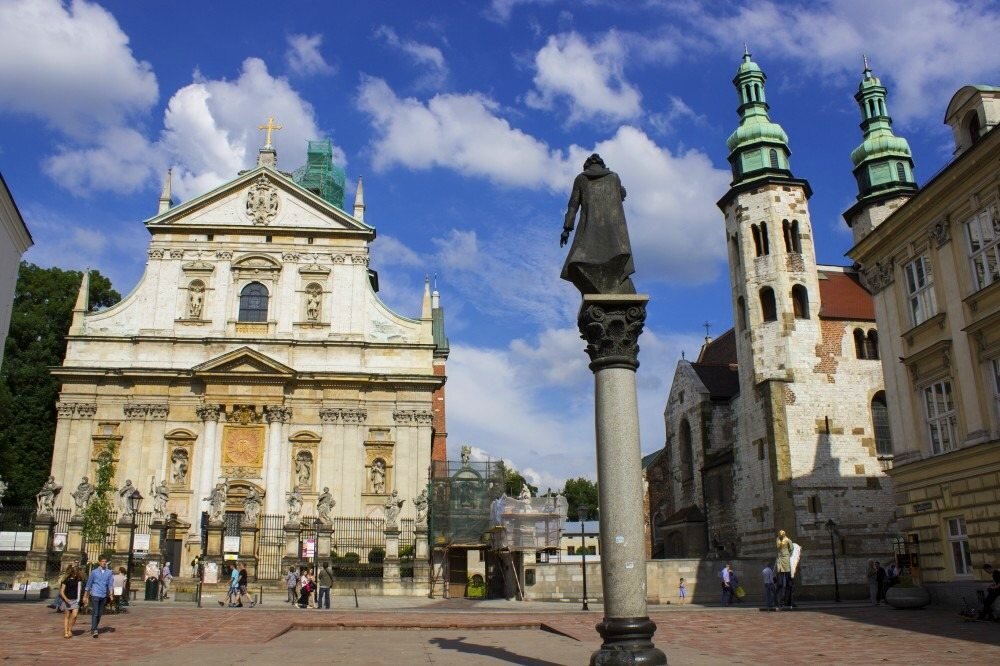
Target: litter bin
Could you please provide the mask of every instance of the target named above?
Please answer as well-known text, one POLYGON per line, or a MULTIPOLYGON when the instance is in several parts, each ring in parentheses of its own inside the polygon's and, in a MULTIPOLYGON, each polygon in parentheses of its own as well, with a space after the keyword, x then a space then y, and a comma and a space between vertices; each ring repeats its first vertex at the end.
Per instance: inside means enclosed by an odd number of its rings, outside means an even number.
POLYGON ((158 598, 158 593, 159 583, 158 579, 154 577, 146 578, 144 600, 147 601, 156 601, 158 598))

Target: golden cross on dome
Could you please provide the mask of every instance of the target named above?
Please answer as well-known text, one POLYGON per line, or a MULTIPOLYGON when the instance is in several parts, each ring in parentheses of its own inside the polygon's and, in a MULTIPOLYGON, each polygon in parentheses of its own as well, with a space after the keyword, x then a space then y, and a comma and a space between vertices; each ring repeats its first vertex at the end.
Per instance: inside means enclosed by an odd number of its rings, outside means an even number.
POLYGON ((271 139, 273 130, 281 130, 283 126, 274 124, 273 117, 269 117, 267 123, 258 127, 261 130, 266 130, 266 142, 264 148, 269 149, 273 148, 271 139))

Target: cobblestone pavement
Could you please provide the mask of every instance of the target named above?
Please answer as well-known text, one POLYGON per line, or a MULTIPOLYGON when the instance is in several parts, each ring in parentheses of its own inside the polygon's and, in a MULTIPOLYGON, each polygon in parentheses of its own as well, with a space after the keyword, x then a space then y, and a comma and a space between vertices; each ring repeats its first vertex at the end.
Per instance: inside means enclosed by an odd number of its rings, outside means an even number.
MULTIPOLYGON (((7 663, 87 663, 95 659, 103 663, 195 664, 272 663, 318 659, 335 664, 522 664, 533 666, 587 663, 589 653, 600 645, 594 626, 601 618, 601 611, 581 612, 575 605, 531 602, 361 598, 361 609, 354 609, 354 598, 336 597, 331 611, 296 610, 275 600, 253 609, 196 608, 189 604, 135 604, 128 614, 104 617, 100 638, 89 637, 89 617, 80 616, 73 639, 62 638, 62 619, 41 602, 0 602, 0 658, 7 663)), ((791 612, 765 613, 753 608, 651 607, 651 615, 659 627, 655 640, 673 665, 762 664, 935 664, 1000 663, 1000 624, 965 621, 945 610, 902 611, 853 605, 802 608, 791 612)))

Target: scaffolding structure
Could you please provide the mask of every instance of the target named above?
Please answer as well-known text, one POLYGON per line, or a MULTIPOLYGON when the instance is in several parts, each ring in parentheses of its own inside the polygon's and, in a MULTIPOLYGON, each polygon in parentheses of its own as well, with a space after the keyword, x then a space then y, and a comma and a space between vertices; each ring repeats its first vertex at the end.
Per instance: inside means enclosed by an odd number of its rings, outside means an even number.
POLYGON ((565 524, 568 503, 565 497, 561 495, 537 497, 510 497, 503 495, 492 502, 491 513, 491 521, 494 526, 494 549, 515 552, 551 550, 559 548, 560 540, 565 524))
POLYGON ((307 160, 306 164, 293 172, 293 180, 302 187, 316 194, 329 203, 343 210, 344 204, 345 182, 345 172, 341 167, 333 163, 333 148, 330 140, 319 140, 317 141, 308 141, 307 160))
POLYGON ((505 478, 505 469, 502 461, 457 462, 453 461, 433 461, 431 469, 430 517, 429 526, 431 544, 436 548, 445 548, 458 546, 474 548, 489 547, 491 540, 491 503, 503 494, 505 478))

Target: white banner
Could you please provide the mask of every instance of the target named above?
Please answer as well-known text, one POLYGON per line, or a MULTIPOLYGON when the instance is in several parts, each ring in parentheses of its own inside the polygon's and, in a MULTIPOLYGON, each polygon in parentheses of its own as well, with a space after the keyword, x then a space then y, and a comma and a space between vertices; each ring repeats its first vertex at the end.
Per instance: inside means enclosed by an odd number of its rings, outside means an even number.
POLYGON ((224 547, 223 549, 225 553, 238 553, 240 549, 240 536, 224 536, 224 547))
POLYGON ((31 548, 32 532, 0 531, 0 551, 15 551, 28 552, 31 548))
POLYGON ((134 545, 133 552, 145 552, 149 550, 150 540, 150 534, 134 534, 134 545))

